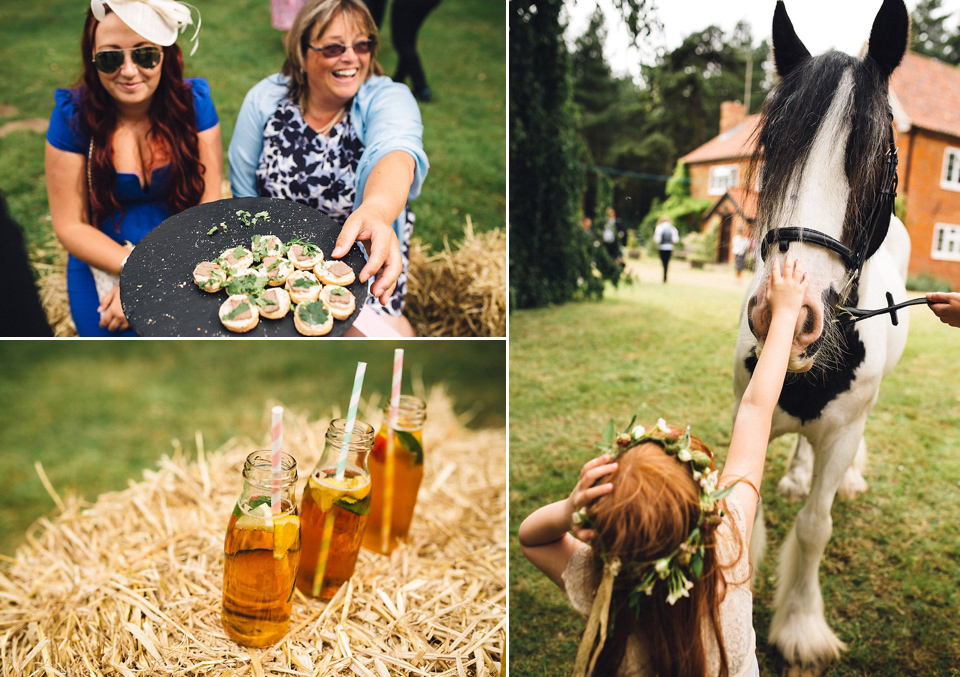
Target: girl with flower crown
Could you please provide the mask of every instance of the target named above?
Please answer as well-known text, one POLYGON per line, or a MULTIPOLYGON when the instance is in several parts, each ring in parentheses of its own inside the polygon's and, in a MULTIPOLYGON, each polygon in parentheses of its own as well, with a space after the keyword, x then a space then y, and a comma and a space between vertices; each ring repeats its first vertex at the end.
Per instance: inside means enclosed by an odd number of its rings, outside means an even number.
POLYGON ((758 501, 773 410, 779 398, 807 281, 801 266, 788 254, 781 267, 776 260, 766 286, 772 314, 770 329, 734 423, 726 464, 721 472, 714 467, 712 452, 687 430, 669 426, 661 419, 653 429, 636 426, 615 437, 612 425, 604 435, 607 453, 585 463, 572 493, 565 499, 539 508, 523 521, 517 534, 525 556, 565 592, 576 610, 589 617, 574 668, 574 677, 643 676, 725 677, 758 676, 747 551, 758 501))
MULTIPOLYGON (((173 213, 221 198, 222 156, 220 126, 207 81, 183 78, 183 55, 174 40, 193 20, 188 5, 174 0, 91 0, 81 39, 82 76, 75 89, 58 89, 47 133, 45 173, 53 230, 68 253, 67 286, 71 314, 80 336, 115 336, 131 333, 120 302, 118 277, 134 244, 173 213)), ((196 49, 199 13, 193 37, 196 49)))

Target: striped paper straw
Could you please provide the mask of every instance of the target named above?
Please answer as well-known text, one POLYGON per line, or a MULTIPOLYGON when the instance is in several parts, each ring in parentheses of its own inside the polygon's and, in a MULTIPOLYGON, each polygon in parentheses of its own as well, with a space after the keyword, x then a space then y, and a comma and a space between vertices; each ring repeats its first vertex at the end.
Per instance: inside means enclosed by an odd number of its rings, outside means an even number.
MULTIPOLYGON (((350 439, 355 423, 366 363, 359 361, 348 410, 344 433, 344 439, 339 454, 336 475, 336 480, 341 483, 344 479, 346 462, 350 439)), ((318 596, 320 591, 327 563, 334 524, 334 505, 326 515, 323 527, 312 589, 313 596, 318 596)))
POLYGON ((390 406, 387 431, 387 441, 384 472, 383 505, 381 527, 381 551, 385 553, 389 551, 389 545, 392 526, 392 509, 394 486, 394 444, 395 430, 397 426, 402 374, 403 349, 395 349, 390 406))
POLYGON ((283 406, 276 406, 272 408, 272 425, 271 429, 272 449, 271 459, 272 481, 273 488, 271 496, 271 510, 274 515, 279 514, 282 507, 281 490, 282 486, 281 465, 282 441, 282 432, 283 406))
POLYGON ((336 478, 339 482, 343 480, 345 472, 345 468, 351 435, 354 427, 366 365, 366 362, 358 362, 356 374, 348 410, 344 433, 344 439, 341 448, 338 460, 336 478))

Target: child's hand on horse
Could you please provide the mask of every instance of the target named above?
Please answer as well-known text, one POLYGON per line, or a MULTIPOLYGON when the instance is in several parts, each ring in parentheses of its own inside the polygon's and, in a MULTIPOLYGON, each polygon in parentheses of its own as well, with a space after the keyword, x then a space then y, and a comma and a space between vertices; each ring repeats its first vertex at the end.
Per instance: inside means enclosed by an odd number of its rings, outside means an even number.
POLYGON ((784 259, 782 273, 779 259, 774 260, 771 274, 767 278, 766 296, 771 308, 772 316, 781 312, 794 318, 798 317, 809 281, 800 261, 794 258, 789 251, 784 259))

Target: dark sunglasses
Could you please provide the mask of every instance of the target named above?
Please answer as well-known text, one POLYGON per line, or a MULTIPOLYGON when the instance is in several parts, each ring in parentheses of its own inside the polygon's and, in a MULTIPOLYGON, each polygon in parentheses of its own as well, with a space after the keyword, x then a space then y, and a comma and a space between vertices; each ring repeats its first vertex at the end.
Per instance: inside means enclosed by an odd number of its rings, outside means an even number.
POLYGON ((124 63, 124 53, 129 51, 134 64, 141 68, 148 69, 154 68, 160 63, 162 55, 162 48, 154 46, 145 46, 141 47, 115 50, 106 50, 97 52, 93 58, 93 62, 98 70, 106 74, 115 73, 124 63))
MULTIPOLYGON (((308 47, 314 51, 321 52, 324 57, 333 58, 341 56, 346 50, 348 46, 341 44, 330 44, 319 47, 309 44, 308 47)), ((368 39, 353 43, 352 48, 356 54, 361 55, 370 53, 376 45, 377 41, 373 39, 368 39)))

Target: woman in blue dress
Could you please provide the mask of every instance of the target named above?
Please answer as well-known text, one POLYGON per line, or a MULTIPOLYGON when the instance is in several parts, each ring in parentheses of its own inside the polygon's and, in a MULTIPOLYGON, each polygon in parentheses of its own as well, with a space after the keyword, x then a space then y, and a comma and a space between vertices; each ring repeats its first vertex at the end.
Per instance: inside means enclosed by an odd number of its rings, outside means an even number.
POLYGON ((228 152, 232 190, 235 197, 261 196, 288 199, 316 208, 343 225, 332 257, 341 258, 355 241, 362 241, 369 258, 358 276, 361 283, 373 279, 368 306, 380 313, 383 320, 403 335, 413 335, 413 328, 402 315, 410 239, 414 217, 406 202, 418 195, 429 165, 422 145, 422 124, 418 104, 407 87, 384 76, 377 60, 377 28, 366 6, 359 0, 308 0, 296 17, 287 39, 287 57, 282 73, 269 76, 253 87, 244 99, 228 152))
POLYGON ((155 3, 151 0, 92 0, 81 40, 83 75, 75 90, 57 90, 45 147, 45 172, 53 230, 68 253, 67 286, 72 317, 81 336, 132 335, 120 303, 118 279, 132 245, 169 216, 190 207, 220 198, 222 173, 222 145, 218 118, 205 79, 183 79, 183 59, 175 37, 192 22, 189 9, 180 2, 155 3))

